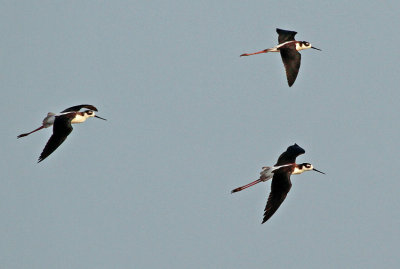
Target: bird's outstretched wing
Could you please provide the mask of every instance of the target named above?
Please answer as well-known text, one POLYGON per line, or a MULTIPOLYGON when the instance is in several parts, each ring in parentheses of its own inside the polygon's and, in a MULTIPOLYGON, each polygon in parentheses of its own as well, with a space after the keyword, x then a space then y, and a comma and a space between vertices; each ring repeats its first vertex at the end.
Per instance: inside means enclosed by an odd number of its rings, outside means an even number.
POLYGON ((57 116, 55 120, 53 127, 53 133, 43 150, 38 160, 38 163, 42 161, 46 158, 52 153, 64 142, 68 135, 72 132, 73 128, 71 124, 71 118, 65 117, 66 116, 62 117, 57 116))
POLYGON ((279 44, 283 43, 287 41, 290 41, 295 40, 295 35, 298 33, 294 31, 285 30, 277 28, 276 31, 277 32, 279 36, 278 37, 278 42, 279 44))
POLYGON ((295 45, 293 45, 289 47, 281 48, 280 51, 281 57, 285 68, 288 84, 290 88, 294 83, 297 77, 300 68, 301 60, 301 54, 295 49, 295 45))
POLYGON ((298 156, 305 153, 305 150, 296 144, 293 145, 288 147, 287 150, 280 155, 276 164, 274 165, 277 166, 284 165, 286 164, 295 163, 297 156, 298 156))
POLYGON ((62 111, 61 112, 61 113, 68 112, 78 111, 83 108, 86 108, 94 111, 98 111, 97 108, 92 105, 86 104, 82 104, 84 105, 79 105, 68 108, 62 111))
POLYGON ((292 185, 290 179, 290 173, 283 171, 275 174, 272 180, 271 187, 271 191, 269 195, 267 203, 264 211, 264 215, 262 223, 265 223, 277 210, 285 199, 292 185))

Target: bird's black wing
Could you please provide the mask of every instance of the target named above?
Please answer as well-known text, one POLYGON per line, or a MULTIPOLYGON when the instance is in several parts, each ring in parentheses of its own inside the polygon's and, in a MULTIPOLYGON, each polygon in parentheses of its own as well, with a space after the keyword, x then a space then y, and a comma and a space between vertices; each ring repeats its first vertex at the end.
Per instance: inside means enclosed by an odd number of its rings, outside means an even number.
POLYGON ((287 150, 280 155, 276 164, 274 165, 277 166, 284 165, 286 164, 295 163, 297 156, 298 156, 305 153, 305 150, 296 144, 293 145, 288 147, 287 150))
POLYGON ((290 179, 290 172, 287 172, 288 167, 285 171, 279 172, 275 172, 271 185, 271 191, 269 195, 267 203, 264 211, 264 215, 262 223, 265 223, 277 210, 285 199, 292 185, 290 179))
POLYGON ((277 28, 276 31, 278 34, 278 42, 279 44, 283 43, 287 41, 291 41, 296 39, 294 38, 297 33, 298 32, 293 31, 285 30, 277 28))
POLYGON ((61 112, 61 113, 66 112, 71 112, 78 111, 83 108, 86 108, 94 111, 98 111, 97 108, 91 105, 87 104, 82 104, 84 105, 79 105, 68 108, 62 111, 61 112))
POLYGON ((71 124, 71 122, 72 118, 63 116, 57 116, 54 123, 53 128, 53 133, 43 150, 37 162, 41 162, 57 149, 65 140, 70 133, 72 132, 73 128, 71 124))
POLYGON ((297 77, 299 71, 301 60, 301 54, 295 49, 295 45, 291 45, 293 46, 282 48, 280 50, 281 57, 285 68, 288 84, 290 88, 294 83, 297 77))

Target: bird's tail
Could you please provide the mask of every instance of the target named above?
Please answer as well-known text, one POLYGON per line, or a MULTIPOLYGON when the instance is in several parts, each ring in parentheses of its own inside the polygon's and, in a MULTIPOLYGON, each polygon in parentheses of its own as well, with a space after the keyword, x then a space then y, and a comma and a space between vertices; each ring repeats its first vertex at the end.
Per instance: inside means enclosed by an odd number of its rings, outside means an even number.
POLYGON ((263 179, 261 180, 266 181, 272 178, 273 176, 273 171, 275 170, 274 167, 270 167, 266 166, 267 167, 262 167, 262 171, 260 173, 260 179, 263 179))

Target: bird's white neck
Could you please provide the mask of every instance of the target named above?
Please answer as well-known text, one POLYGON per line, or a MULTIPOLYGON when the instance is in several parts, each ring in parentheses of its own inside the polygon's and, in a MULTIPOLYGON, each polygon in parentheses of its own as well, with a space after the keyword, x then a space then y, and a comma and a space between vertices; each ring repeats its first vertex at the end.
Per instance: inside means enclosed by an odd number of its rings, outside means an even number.
POLYGON ((83 115, 83 116, 79 114, 76 114, 75 118, 73 119, 72 119, 71 123, 73 124, 77 123, 81 123, 85 121, 86 121, 87 117, 88 118, 86 114, 83 115))
POLYGON ((294 174, 300 174, 304 172, 304 170, 302 169, 297 168, 299 167, 295 167, 293 172, 291 173, 294 174))
POLYGON ((312 46, 307 46, 302 43, 296 43, 296 50, 298 51, 308 49, 312 46))

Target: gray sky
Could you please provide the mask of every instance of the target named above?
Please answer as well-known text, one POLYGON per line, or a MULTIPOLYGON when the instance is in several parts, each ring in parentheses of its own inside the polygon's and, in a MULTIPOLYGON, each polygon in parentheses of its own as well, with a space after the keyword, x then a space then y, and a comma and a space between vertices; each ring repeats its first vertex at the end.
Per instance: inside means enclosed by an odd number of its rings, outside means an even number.
POLYGON ((400 232, 398 156, 400 130, 399 119, 399 1, 365 1, 361 3, 344 1, 240 1, 203 1, 191 2, 185 1, 25 1, 1 1, 0 20, 2 114, 3 118, 0 199, 0 268, 337 268, 396 268, 400 266, 398 251, 400 232), (258 178, 262 166, 274 164, 281 153, 295 141, 307 151, 297 162, 309 162, 328 175, 310 172, 292 177, 293 186, 287 198, 275 215, 266 224, 260 225, 271 182, 260 184, 231 196, 230 190, 258 178), (39 165, 36 161, 52 131, 51 127, 17 141, 16 135, 38 128, 48 111, 58 112, 68 107, 86 103, 95 105, 106 122, 94 118, 74 127, 74 131, 60 148, 39 165), (288 88, 279 53, 240 58, 240 54, 264 49, 277 44, 276 27, 298 31, 296 39, 308 41, 323 51, 309 50, 302 52, 302 65, 294 87, 288 88))

